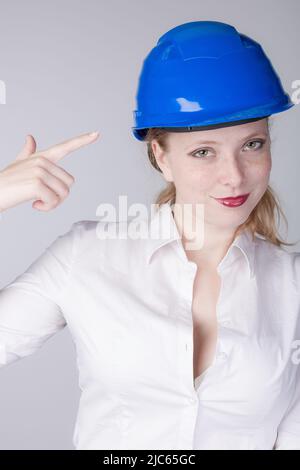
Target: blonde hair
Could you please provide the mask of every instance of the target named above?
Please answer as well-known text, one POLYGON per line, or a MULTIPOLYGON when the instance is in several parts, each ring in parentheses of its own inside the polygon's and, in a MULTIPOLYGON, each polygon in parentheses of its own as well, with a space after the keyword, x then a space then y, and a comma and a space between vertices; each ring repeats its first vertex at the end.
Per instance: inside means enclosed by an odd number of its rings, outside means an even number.
MULTIPOLYGON (((284 220, 287 228, 288 224, 285 214, 282 209, 276 192, 268 185, 266 190, 262 197, 251 213, 246 221, 237 228, 235 236, 245 229, 249 228, 254 239, 255 232, 261 235, 276 246, 286 245, 291 246, 298 242, 289 243, 282 240, 279 235, 275 216, 276 214, 279 222, 281 215, 284 220)), ((162 171, 158 165, 151 144, 153 139, 156 139, 163 151, 168 151, 168 145, 167 138, 169 134, 167 130, 159 128, 149 128, 145 136, 145 140, 147 144, 147 152, 151 165, 162 174, 162 171)), ((155 203, 158 207, 165 203, 175 204, 176 195, 176 188, 173 182, 167 182, 167 186, 161 190, 156 198, 155 203)), ((268 129, 270 132, 270 125, 269 118, 267 118, 268 129)))

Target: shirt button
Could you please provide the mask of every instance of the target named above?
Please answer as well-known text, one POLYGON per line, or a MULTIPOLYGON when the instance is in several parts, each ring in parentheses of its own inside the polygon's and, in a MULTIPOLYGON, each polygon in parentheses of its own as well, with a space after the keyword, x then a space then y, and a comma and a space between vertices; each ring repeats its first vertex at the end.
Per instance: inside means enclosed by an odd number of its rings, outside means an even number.
POLYGON ((189 403, 191 404, 195 404, 196 403, 198 399, 194 397, 189 397, 191 398, 188 398, 189 403))

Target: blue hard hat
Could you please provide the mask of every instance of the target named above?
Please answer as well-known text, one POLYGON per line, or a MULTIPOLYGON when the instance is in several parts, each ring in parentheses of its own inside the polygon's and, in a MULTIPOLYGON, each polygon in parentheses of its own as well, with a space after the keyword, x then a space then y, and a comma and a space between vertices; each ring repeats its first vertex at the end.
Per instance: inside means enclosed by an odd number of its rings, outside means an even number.
POLYGON ((240 33, 231 25, 216 21, 194 21, 176 26, 161 36, 156 45, 145 58, 139 78, 136 100, 137 108, 133 113, 135 125, 132 129, 133 135, 139 140, 143 140, 149 128, 158 127, 176 131, 183 131, 214 128, 256 120, 291 108, 294 104, 283 88, 280 79, 262 48, 257 42, 245 35, 240 33))

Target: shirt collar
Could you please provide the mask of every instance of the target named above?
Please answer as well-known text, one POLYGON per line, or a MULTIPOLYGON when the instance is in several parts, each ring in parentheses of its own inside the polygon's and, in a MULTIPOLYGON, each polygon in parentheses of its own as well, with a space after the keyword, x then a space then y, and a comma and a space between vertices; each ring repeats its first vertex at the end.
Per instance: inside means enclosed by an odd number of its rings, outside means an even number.
MULTIPOLYGON (((155 252, 163 246, 175 241, 181 245, 181 249, 185 254, 181 241, 181 237, 178 231, 172 212, 170 202, 160 204, 160 207, 153 213, 149 224, 150 232, 147 242, 146 255, 146 261, 147 265, 151 263, 155 252)), ((252 237, 252 233, 249 228, 245 229, 237 236, 229 247, 225 255, 218 266, 218 271, 221 271, 230 265, 235 259, 235 248, 238 248, 243 255, 247 263, 248 271, 250 279, 254 276, 255 258, 255 247, 257 239, 257 236, 252 237)))

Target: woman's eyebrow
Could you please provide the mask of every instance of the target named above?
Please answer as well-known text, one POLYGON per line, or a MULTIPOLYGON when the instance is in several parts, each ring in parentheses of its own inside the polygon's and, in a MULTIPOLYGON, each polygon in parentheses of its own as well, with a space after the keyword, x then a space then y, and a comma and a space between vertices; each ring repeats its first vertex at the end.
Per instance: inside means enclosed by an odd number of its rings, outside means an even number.
MULTIPOLYGON (((219 145, 221 142, 214 141, 208 140, 198 140, 184 148, 184 150, 188 150, 187 149, 196 145, 203 144, 215 144, 219 145)), ((268 136, 265 132, 261 132, 257 131, 259 132, 254 132, 250 134, 247 136, 243 137, 240 141, 244 141, 249 139, 253 137, 256 137, 263 136, 267 138, 268 136)))

